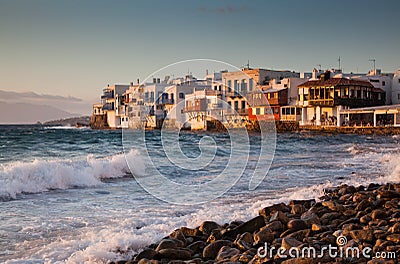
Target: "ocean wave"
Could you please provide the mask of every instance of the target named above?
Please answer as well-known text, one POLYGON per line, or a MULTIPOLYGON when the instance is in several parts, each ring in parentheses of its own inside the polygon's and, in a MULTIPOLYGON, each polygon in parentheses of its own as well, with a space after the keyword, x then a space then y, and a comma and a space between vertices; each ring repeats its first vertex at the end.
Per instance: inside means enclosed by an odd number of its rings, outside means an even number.
MULTIPOLYGON (((15 162, 4 165, 0 165, 0 201, 15 199, 18 194, 27 193, 38 193, 56 189, 64 189, 80 187, 92 187, 102 184, 102 179, 107 179, 124 177, 130 172, 126 162, 124 154, 118 154, 113 156, 99 159, 89 154, 85 159, 79 160, 35 160, 31 162, 15 162)), ((132 151, 126 155, 136 157, 136 152, 132 151)))

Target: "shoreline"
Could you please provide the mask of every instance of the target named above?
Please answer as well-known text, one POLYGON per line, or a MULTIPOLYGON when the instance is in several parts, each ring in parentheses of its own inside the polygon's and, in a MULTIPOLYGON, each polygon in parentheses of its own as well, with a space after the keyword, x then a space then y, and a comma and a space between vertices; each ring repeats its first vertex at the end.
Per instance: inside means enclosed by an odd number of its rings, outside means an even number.
POLYGON ((400 183, 375 184, 371 183, 367 186, 355 186, 343 185, 324 190, 324 196, 320 197, 320 201, 312 200, 293 200, 286 204, 282 203, 260 208, 259 215, 245 222, 232 219, 231 223, 216 223, 211 220, 202 222, 198 227, 183 227, 171 231, 170 235, 144 248, 130 260, 121 260, 108 262, 121 264, 126 263, 152 264, 171 263, 177 264, 222 263, 281 263, 285 264, 296 263, 396 263, 400 257, 400 183), (335 247, 343 252, 359 251, 358 257, 351 255, 351 260, 342 255, 333 256, 324 250, 328 247, 335 247), (293 258, 293 254, 309 248, 315 249, 316 256, 306 255, 298 255, 293 258), (386 253, 386 259, 371 259, 378 253, 386 253), (279 248, 285 250, 278 253, 279 248), (369 249, 368 254, 363 253, 369 249))

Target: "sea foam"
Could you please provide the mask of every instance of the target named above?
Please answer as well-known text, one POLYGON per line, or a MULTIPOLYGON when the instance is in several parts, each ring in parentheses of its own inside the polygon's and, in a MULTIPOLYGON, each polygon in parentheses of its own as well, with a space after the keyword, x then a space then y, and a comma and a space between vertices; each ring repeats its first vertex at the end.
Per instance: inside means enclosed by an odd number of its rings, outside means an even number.
MULTIPOLYGON (((118 154, 113 156, 104 158, 96 158, 92 155, 88 155, 87 157, 80 160, 65 160, 61 159, 47 160, 35 160, 31 162, 14 162, 4 165, 0 165, 0 200, 15 199, 19 193, 38 193, 56 189, 65 189, 77 187, 90 187, 102 184, 102 179, 106 179, 124 177, 130 172, 126 162, 124 154, 118 154)), ((136 153, 132 151, 127 154, 134 157, 136 153)))

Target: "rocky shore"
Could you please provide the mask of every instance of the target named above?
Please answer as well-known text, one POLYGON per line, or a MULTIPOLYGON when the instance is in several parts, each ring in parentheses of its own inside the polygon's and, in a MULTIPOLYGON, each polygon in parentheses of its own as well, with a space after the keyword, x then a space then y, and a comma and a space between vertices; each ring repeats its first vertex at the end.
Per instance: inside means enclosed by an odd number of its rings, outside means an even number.
POLYGON ((177 264, 202 263, 278 263, 286 264, 295 263, 398 263, 400 256, 400 184, 370 185, 356 187, 345 185, 325 190, 325 195, 318 200, 294 200, 288 204, 280 203, 260 209, 258 216, 245 222, 239 221, 234 221, 230 223, 218 223, 211 221, 205 221, 195 228, 183 227, 175 230, 168 236, 157 242, 146 247, 131 260, 114 262, 119 264, 126 263, 152 264, 165 263, 177 264), (374 258, 377 253, 386 258, 374 258))

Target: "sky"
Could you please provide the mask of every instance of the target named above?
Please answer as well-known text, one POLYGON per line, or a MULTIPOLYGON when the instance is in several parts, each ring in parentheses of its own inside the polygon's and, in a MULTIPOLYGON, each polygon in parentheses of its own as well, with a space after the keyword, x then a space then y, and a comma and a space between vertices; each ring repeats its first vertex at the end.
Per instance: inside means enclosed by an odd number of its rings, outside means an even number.
POLYGON ((320 64, 324 69, 338 67, 338 58, 340 55, 343 70, 349 72, 366 72, 374 66, 369 59, 376 58, 376 67, 390 73, 400 66, 400 0, 374 1, 367 0, 309 1, 270 0, 266 1, 158 1, 154 0, 144 1, 117 0, 113 1, 91 0, 0 0, 0 90, 55 95, 76 97, 89 102, 97 101, 103 88, 108 84, 119 83, 128 83, 138 78, 143 79, 160 68, 182 60, 205 58, 223 61, 239 67, 250 61, 250 66, 272 69, 284 69, 309 72, 320 64))

